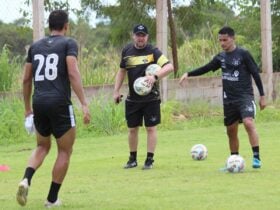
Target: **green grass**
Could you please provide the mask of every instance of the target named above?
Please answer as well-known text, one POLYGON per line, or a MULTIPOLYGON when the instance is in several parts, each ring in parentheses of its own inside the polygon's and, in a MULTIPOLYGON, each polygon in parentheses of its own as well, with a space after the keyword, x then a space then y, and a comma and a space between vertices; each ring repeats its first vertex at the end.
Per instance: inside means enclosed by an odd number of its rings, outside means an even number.
MULTIPOLYGON (((122 169, 128 157, 127 134, 103 137, 83 138, 77 139, 68 174, 59 194, 64 205, 59 209, 120 210, 164 210, 199 209, 227 210, 244 209, 248 210, 279 209, 280 204, 279 195, 280 191, 279 176, 280 171, 278 154, 280 146, 279 135, 280 122, 258 122, 257 128, 261 141, 261 155, 263 166, 260 170, 251 169, 251 151, 244 128, 240 126, 240 151, 246 162, 245 173, 233 174, 218 171, 224 165, 229 153, 225 128, 221 125, 215 125, 201 128, 197 127, 187 127, 183 130, 159 131, 159 140, 155 158, 155 165, 154 169, 142 172, 141 168, 145 158, 146 150, 145 130, 141 129, 138 155, 138 168, 127 170, 122 169), (204 143, 208 149, 208 158, 203 161, 193 161, 190 156, 190 148, 196 143, 204 143)), ((18 183, 22 177, 26 162, 35 143, 21 143, 16 145, 8 145, 0 147, 0 164, 8 164, 12 169, 7 172, 0 172, 0 184, 1 190, 0 197, 1 209, 22 209, 15 201, 15 195, 18 183)), ((49 155, 39 170, 35 173, 29 195, 28 205, 23 209, 35 210, 42 209, 43 203, 47 195, 51 179, 51 169, 55 156, 56 150, 54 146, 49 155)))

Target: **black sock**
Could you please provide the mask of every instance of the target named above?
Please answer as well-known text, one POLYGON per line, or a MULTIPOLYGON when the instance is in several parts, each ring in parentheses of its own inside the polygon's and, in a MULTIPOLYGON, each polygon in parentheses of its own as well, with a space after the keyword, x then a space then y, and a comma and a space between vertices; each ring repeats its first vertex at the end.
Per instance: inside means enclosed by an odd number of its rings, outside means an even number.
POLYGON ((31 180, 35 172, 35 169, 31 167, 27 167, 25 171, 23 179, 26 178, 27 178, 28 182, 29 187, 31 184, 31 180))
POLYGON ((130 152, 130 157, 134 159, 135 160, 137 160, 137 151, 132 151, 134 152, 130 152))
POLYGON ((47 199, 49 202, 53 203, 57 200, 58 196, 58 193, 61 186, 62 185, 54 182, 52 182, 50 188, 49 193, 47 199))
POLYGON ((154 153, 148 152, 147 153, 147 159, 152 159, 154 155, 154 153))
POLYGON ((231 155, 239 155, 239 152, 231 152, 231 155))
POLYGON ((252 147, 253 155, 253 157, 259 160, 260 160, 259 150, 259 146, 254 146, 256 147, 252 147))

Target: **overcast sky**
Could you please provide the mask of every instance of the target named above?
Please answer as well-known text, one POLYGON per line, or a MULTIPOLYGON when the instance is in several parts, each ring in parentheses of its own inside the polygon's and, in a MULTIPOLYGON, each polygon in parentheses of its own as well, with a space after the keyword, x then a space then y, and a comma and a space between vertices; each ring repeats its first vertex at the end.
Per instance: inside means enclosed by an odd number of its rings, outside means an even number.
MULTIPOLYGON (((0 0, 0 20, 4 22, 5 23, 12 23, 13 21, 22 17, 22 14, 20 13, 20 9, 28 10, 30 11, 32 10, 32 6, 31 4, 28 8, 24 3, 25 0, 0 0)), ((79 0, 68 0, 68 1, 71 6, 71 8, 80 8, 79 0)), ((188 1, 189 3, 189 0, 179 0, 177 1, 182 3, 180 4, 187 4, 188 1)), ((115 0, 104 0, 104 2, 112 3, 117 1, 115 0)), ((91 21, 94 23, 94 20, 91 21)), ((94 19, 94 18, 95 17, 91 18, 94 19)), ((70 16, 71 18, 71 13, 70 16)))

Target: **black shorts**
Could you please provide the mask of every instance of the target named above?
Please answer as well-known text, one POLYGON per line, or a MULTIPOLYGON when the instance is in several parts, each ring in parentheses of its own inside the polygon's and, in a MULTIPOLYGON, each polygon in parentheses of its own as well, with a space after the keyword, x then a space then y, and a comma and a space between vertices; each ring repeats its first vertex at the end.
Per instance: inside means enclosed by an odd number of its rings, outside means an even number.
POLYGON ((43 136, 45 137, 50 136, 52 133, 56 139, 59 138, 65 134, 70 128, 75 127, 75 118, 73 109, 72 105, 68 105, 64 104, 65 105, 49 104, 33 104, 34 120, 35 127, 38 133, 43 136))
POLYGON ((244 118, 248 117, 255 118, 256 112, 256 106, 254 101, 250 100, 242 100, 244 101, 240 101, 227 104, 224 104, 224 125, 227 126, 231 125, 237 121, 238 121, 241 123, 244 118))
POLYGON ((155 126, 160 123, 161 118, 160 109, 160 100, 146 102, 142 102, 140 103, 128 101, 126 99, 125 106, 125 113, 126 117, 127 125, 130 128, 138 127, 143 125, 143 120, 144 118, 145 125, 146 127, 150 127, 155 126))

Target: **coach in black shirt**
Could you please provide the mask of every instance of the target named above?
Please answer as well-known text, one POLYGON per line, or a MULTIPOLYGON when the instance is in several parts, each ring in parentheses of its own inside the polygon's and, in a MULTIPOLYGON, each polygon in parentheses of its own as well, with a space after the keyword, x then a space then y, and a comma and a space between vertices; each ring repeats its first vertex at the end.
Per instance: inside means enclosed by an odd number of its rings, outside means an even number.
POLYGON ((129 134, 128 138, 129 144, 130 156, 128 161, 124 168, 127 169, 133 168, 137 166, 137 158, 138 136, 139 126, 142 126, 144 120, 147 133, 147 157, 144 164, 143 169, 152 169, 154 160, 153 158, 157 141, 157 130, 156 126, 160 123, 160 94, 158 80, 166 76, 173 71, 173 66, 169 61, 162 53, 159 49, 147 43, 149 35, 147 27, 142 24, 138 24, 133 29, 133 43, 126 45, 122 51, 120 66, 120 68, 116 76, 114 92, 113 98, 117 103, 121 98, 120 89, 124 80, 126 75, 128 78, 129 92, 125 102, 125 110, 127 125, 129 129, 129 134), (146 76, 147 82, 152 86, 152 90, 148 95, 142 96, 139 95, 134 91, 133 84, 137 78, 145 76, 145 69, 151 64, 157 64, 162 68, 154 76, 146 76))
POLYGON ((259 152, 259 140, 254 123, 254 119, 256 112, 252 82, 252 76, 260 94, 259 106, 262 111, 266 106, 263 87, 258 68, 250 53, 246 50, 235 45, 235 34, 233 29, 229 27, 223 27, 219 32, 218 38, 223 51, 217 55, 207 64, 190 72, 185 73, 180 79, 179 83, 181 86, 188 77, 201 75, 210 71, 215 71, 221 68, 222 72, 223 97, 224 113, 224 123, 227 129, 227 133, 229 140, 230 151, 232 155, 235 154, 239 154, 238 123, 242 121, 248 134, 250 143, 252 147, 253 155, 252 168, 260 168, 261 164, 259 152))

